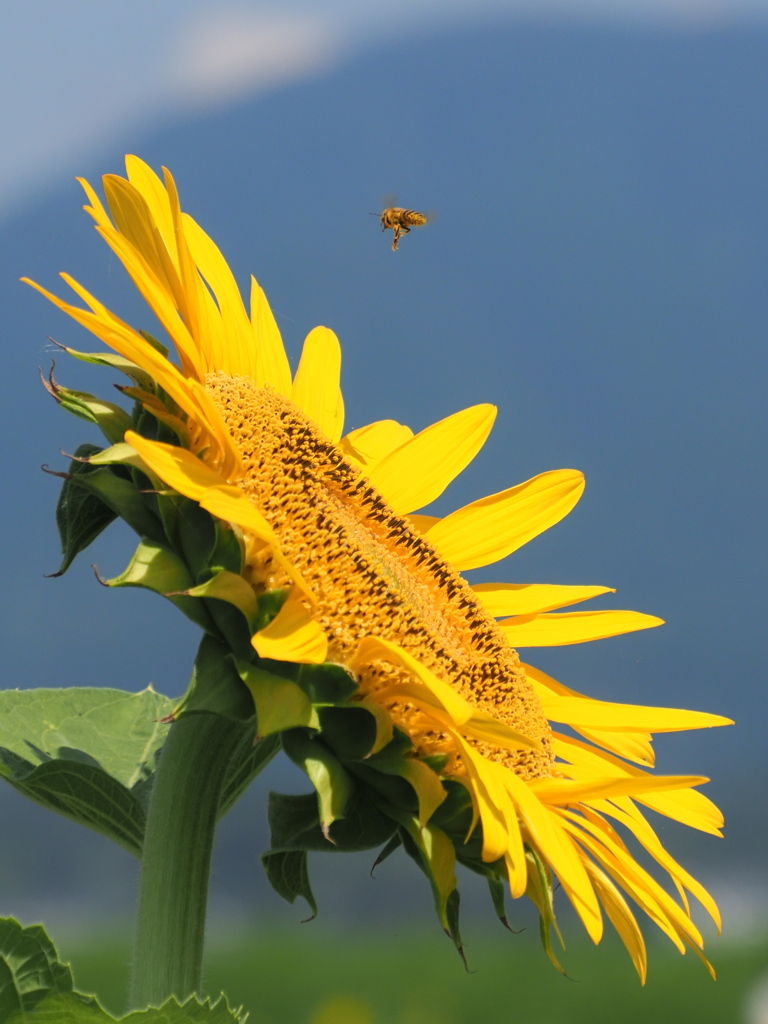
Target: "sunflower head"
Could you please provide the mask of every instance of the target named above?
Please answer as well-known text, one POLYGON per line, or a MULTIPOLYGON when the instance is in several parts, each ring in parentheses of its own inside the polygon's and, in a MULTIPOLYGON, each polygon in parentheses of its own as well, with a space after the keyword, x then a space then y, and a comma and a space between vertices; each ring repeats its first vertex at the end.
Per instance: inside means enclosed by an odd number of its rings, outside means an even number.
POLYGON ((338 339, 324 326, 310 331, 293 374, 265 295, 252 277, 248 309, 220 250, 180 205, 174 181, 129 155, 126 176, 104 176, 105 206, 86 181, 87 211, 160 322, 174 351, 119 319, 75 280, 62 275, 81 302, 73 304, 29 282, 102 342, 108 351, 66 353, 121 373, 129 410, 48 379, 47 389, 61 406, 102 429, 108 446, 82 445, 70 463, 57 510, 64 554, 61 572, 114 518, 123 518, 140 538, 126 571, 105 582, 109 587, 140 586, 164 596, 201 627, 203 635, 189 688, 175 716, 202 710, 252 720, 256 740, 277 745, 307 773, 315 791, 305 797, 270 795, 271 848, 262 859, 273 886, 290 901, 301 894, 315 907, 307 875, 308 851, 381 848, 377 863, 401 847, 428 876, 440 922, 461 951, 456 865, 485 876, 497 916, 506 924, 505 894, 529 897, 540 911, 545 949, 557 965, 550 938, 556 928, 553 892, 558 883, 596 943, 607 915, 645 978, 646 948, 628 898, 680 948, 701 954, 702 938, 690 915, 689 893, 720 923, 712 897, 664 849, 645 814, 647 809, 717 835, 721 814, 699 790, 701 776, 654 776, 651 733, 729 724, 714 714, 593 701, 520 660, 517 649, 584 642, 660 625, 654 616, 622 610, 572 611, 572 606, 610 592, 609 587, 491 582, 471 586, 460 573, 502 560, 565 516, 582 495, 583 475, 573 470, 549 471, 438 518, 421 513, 475 457, 491 430, 496 410, 486 404, 465 409, 417 432, 391 419, 345 431, 338 339), (642 846, 667 876, 674 896, 638 861, 627 842, 642 846))

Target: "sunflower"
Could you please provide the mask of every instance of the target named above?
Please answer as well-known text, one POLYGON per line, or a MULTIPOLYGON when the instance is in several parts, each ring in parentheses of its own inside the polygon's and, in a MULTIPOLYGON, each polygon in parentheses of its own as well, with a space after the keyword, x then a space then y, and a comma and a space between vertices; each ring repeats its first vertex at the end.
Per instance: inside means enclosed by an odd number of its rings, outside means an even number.
MULTIPOLYGON (((248 311, 227 263, 211 239, 181 207, 171 173, 162 180, 137 157, 126 157, 127 177, 104 176, 105 207, 86 181, 87 211, 173 342, 178 364, 157 341, 123 322, 67 274, 61 275, 85 306, 74 305, 29 282, 118 355, 85 357, 124 369, 134 381, 124 389, 141 413, 126 425, 121 413, 99 407, 117 442, 90 463, 139 469, 156 494, 182 496, 203 509, 240 546, 239 570, 222 568, 183 593, 235 604, 248 622, 252 664, 241 673, 256 702, 260 734, 302 726, 305 738, 323 730, 318 715, 298 717, 280 705, 289 677, 275 674, 265 699, 265 666, 341 666, 354 685, 344 708, 369 712, 376 736, 358 760, 357 777, 365 779, 376 765, 408 782, 417 804, 410 816, 385 799, 378 806, 401 826, 398 841, 416 849, 429 869, 448 926, 455 859, 487 875, 495 893, 502 878, 514 899, 527 894, 540 910, 548 951, 555 877, 595 943, 602 936, 603 912, 615 926, 644 980, 647 954, 628 896, 679 948, 701 952, 702 937, 691 917, 687 894, 697 898, 719 926, 718 909, 707 891, 666 852, 641 806, 708 833, 720 835, 721 813, 697 788, 704 777, 652 775, 651 733, 725 725, 729 720, 712 714, 593 701, 520 660, 517 649, 585 642, 660 625, 655 616, 622 610, 573 611, 571 606, 611 591, 606 587, 497 583, 470 585, 460 573, 501 560, 567 515, 583 493, 584 479, 576 470, 549 471, 438 518, 421 513, 475 457, 491 431, 496 409, 482 404, 455 413, 417 433, 393 420, 378 421, 345 434, 339 344, 331 329, 316 327, 307 337, 294 376, 264 292, 252 277, 248 311), (670 878, 677 900, 636 860, 616 826, 635 839, 670 878), (398 743, 398 768, 387 769, 384 757, 398 743), (279 596, 266 619, 255 614, 273 594, 279 596)), ((344 814, 321 806, 323 833, 344 814)))

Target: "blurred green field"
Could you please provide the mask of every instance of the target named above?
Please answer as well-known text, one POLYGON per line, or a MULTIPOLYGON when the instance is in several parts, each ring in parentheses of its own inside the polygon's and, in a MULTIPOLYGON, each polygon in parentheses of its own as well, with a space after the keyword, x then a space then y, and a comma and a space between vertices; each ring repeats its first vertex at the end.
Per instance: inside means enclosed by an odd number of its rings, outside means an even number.
MULTIPOLYGON (((618 1024, 742 1024, 746 994, 768 968, 768 944, 738 947, 714 942, 709 946, 719 974, 714 983, 693 955, 681 956, 656 944, 649 949, 651 965, 647 987, 641 988, 627 957, 619 946, 606 941, 597 949, 585 943, 572 944, 565 960, 570 978, 556 974, 531 933, 472 939, 467 946, 471 974, 466 972, 448 941, 431 931, 379 935, 358 931, 329 933, 298 925, 290 931, 282 929, 267 938, 263 932, 219 931, 210 940, 207 956, 206 992, 226 991, 231 1004, 250 1010, 249 1024, 618 1024)), ((129 936, 80 932, 67 935, 51 930, 63 956, 72 963, 78 988, 96 993, 111 1012, 124 1012, 130 945, 129 936)))

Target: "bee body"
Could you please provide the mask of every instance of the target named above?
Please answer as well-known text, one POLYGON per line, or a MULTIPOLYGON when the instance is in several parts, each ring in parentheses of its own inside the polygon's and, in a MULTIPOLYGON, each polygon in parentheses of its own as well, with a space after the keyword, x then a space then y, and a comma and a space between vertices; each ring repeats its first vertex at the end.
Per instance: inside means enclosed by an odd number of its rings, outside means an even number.
POLYGON ((400 207, 388 207, 382 213, 380 219, 382 226, 382 230, 392 229, 394 234, 392 246, 393 251, 397 250, 399 242, 401 236, 410 232, 411 227, 424 225, 427 220, 426 216, 414 210, 405 209, 400 207))

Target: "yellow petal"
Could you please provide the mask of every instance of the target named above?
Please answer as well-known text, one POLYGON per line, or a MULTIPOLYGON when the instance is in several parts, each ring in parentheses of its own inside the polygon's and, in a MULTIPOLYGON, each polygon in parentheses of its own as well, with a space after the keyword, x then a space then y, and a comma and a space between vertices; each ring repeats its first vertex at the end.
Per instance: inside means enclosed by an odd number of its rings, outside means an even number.
POLYGON ((696 776, 647 776, 643 777, 623 778, 608 777, 582 781, 549 778, 530 781, 530 786, 540 800, 545 803, 562 806, 573 805, 583 801, 604 798, 611 799, 615 796, 630 796, 654 792, 684 789, 703 784, 709 781, 706 777, 696 776))
MULTIPOLYGON (((462 753, 462 760, 469 777, 469 787, 476 813, 482 823, 483 835, 482 859, 487 863, 492 863, 506 854, 510 846, 510 838, 504 806, 510 803, 509 796, 497 775, 490 767, 493 763, 487 761, 459 736, 455 736, 462 753)), ((519 837, 519 826, 515 827, 519 837)))
POLYGON ((102 179, 105 196, 112 219, 119 232, 141 253, 160 277, 164 275, 163 267, 157 261, 157 257, 152 229, 153 224, 149 209, 141 194, 126 179, 114 174, 106 174, 102 179))
POLYGON ((634 798, 639 802, 651 809, 681 823, 722 838, 723 815, 717 806, 703 794, 693 789, 676 792, 660 793, 645 793, 634 798))
MULTIPOLYGON (((649 767, 654 765, 655 755, 651 745, 650 733, 639 731, 617 733, 578 728, 574 730, 591 742, 623 757, 649 767)), ((543 703, 554 694, 582 699, 583 695, 565 686, 535 667, 528 664, 523 664, 527 677, 538 697, 543 703)))
POLYGON ((313 619, 303 602, 303 597, 294 590, 270 624, 252 636, 251 642, 259 657, 299 663, 320 664, 326 660, 327 652, 327 640, 319 625, 313 619))
POLYGON ((431 713, 447 726, 456 726, 465 734, 480 740, 511 749, 529 748, 540 749, 538 741, 524 736, 486 713, 475 708, 466 701, 448 684, 441 680, 408 653, 393 643, 376 637, 365 637, 359 644, 353 662, 355 669, 376 660, 382 660, 402 668, 412 676, 414 683, 394 682, 385 692, 405 698, 431 713))
POLYGON ((500 806, 504 817, 507 834, 507 848, 504 855, 508 872, 508 879, 512 898, 517 898, 525 893, 527 887, 528 875, 527 859, 516 805, 510 797, 505 782, 507 769, 498 763, 485 761, 487 771, 489 766, 493 775, 497 776, 499 792, 505 797, 500 806))
POLYGON ((245 310, 238 286, 226 261, 217 246, 192 218, 183 213, 182 220, 184 232, 193 260, 210 287, 216 299, 217 308, 209 308, 208 324, 220 317, 221 323, 221 332, 209 330, 211 345, 210 363, 207 368, 209 372, 220 371, 233 376, 255 377, 256 368, 256 347, 250 322, 245 310))
POLYGON ((650 874, 637 863, 616 834, 605 821, 594 815, 587 819, 566 811, 560 811, 564 827, 578 838, 578 842, 592 854, 613 878, 616 883, 629 893, 684 953, 684 947, 681 938, 700 947, 704 944, 700 933, 683 909, 678 905, 650 874))
POLYGON ((655 753, 651 745, 652 739, 650 733, 632 732, 611 732, 580 728, 573 730, 592 743, 623 758, 646 767, 653 767, 655 763, 655 753))
POLYGON ((343 430, 344 408, 340 383, 341 351, 338 340, 334 332, 324 327, 316 327, 306 336, 300 361, 293 384, 292 399, 318 426, 323 433, 334 443, 339 441, 343 430))
POLYGON ((199 499, 200 506, 219 518, 227 521, 247 530, 260 539, 276 546, 276 538, 270 525, 258 511, 248 497, 237 486, 220 484, 206 491, 199 499))
MULTIPOLYGON (((716 805, 701 793, 692 788, 676 791, 651 793, 647 792, 635 797, 638 802, 682 823, 714 835, 721 835, 719 830, 723 824, 723 817, 716 805)), ((594 748, 575 738, 553 732, 552 750, 557 756, 587 772, 594 778, 610 776, 617 778, 648 777, 646 772, 625 763, 605 752, 594 748)))
MULTIPOLYGON (((117 175, 105 175, 102 180, 105 195, 111 215, 118 232, 133 250, 133 256, 145 262, 158 281, 169 294, 179 296, 179 279, 178 270, 167 249, 162 236, 155 223, 148 205, 141 193, 127 180, 117 175)), ((111 227, 105 225, 102 233, 111 233, 111 227)))
POLYGON ((631 957, 640 979, 641 984, 645 984, 647 973, 647 953, 642 934, 635 918, 620 892, 607 876, 591 861, 585 857, 583 862, 605 910, 631 957))
POLYGON ((440 521, 439 517, 417 514, 412 514, 407 517, 410 525, 414 529, 419 533, 424 534, 438 522, 440 521))
POLYGON ((512 771, 507 771, 505 780, 508 791, 514 801, 540 856, 550 865, 557 875, 594 942, 599 942, 602 932, 602 919, 598 902, 583 865, 573 844, 563 830, 559 820, 540 800, 527 783, 520 779, 512 771))
POLYGON ((621 610, 554 613, 515 617, 501 621, 499 625, 513 647, 557 646, 591 641, 662 625, 664 620, 644 613, 621 610))
POLYGON ((241 461, 233 441, 225 427, 211 397, 195 377, 185 378, 173 364, 139 334, 112 314, 82 287, 67 275, 61 275, 91 307, 92 313, 79 309, 64 302, 31 281, 26 281, 125 358, 139 366, 166 391, 169 395, 189 416, 190 427, 196 426, 198 439, 203 438, 198 448, 209 448, 208 460, 220 461, 230 474, 241 461))
POLYGON ((102 227, 112 227, 111 222, 107 213, 97 194, 90 184, 83 178, 78 177, 77 180, 85 192, 90 204, 83 207, 93 218, 97 226, 102 227))
POLYGON ((564 697, 542 694, 538 690, 545 715, 552 721, 573 726, 615 731, 669 732, 712 727, 733 724, 731 720, 713 714, 664 708, 658 708, 605 702, 579 697, 564 697))
POLYGON ((268 384, 285 397, 291 398, 292 392, 291 371, 278 327, 263 290, 252 275, 251 280, 250 313, 251 324, 256 346, 256 367, 255 382, 261 386, 268 384))
POLYGON ((143 197, 149 208, 169 254, 172 259, 176 260, 176 251, 173 218, 167 192, 160 178, 144 161, 133 155, 127 155, 125 159, 127 178, 143 197))
POLYGON ((181 292, 177 297, 178 308, 184 322, 199 348, 211 366, 211 355, 208 335, 205 329, 205 314, 208 292, 197 270, 184 231, 183 217, 178 192, 172 175, 167 168, 163 168, 164 181, 173 219, 174 235, 178 257, 179 274, 181 282, 181 292))
POLYGON ((413 758, 401 758, 398 774, 411 784, 417 796, 419 808, 419 825, 424 828, 434 812, 443 802, 447 796, 447 792, 443 787, 437 775, 425 763, 413 758))
POLYGON ((368 475, 371 482, 398 514, 407 514, 428 504, 439 496, 453 479, 467 466, 481 448, 489 433, 496 415, 495 407, 488 405, 478 405, 457 413, 426 428, 384 458, 369 470, 368 475))
POLYGON ((632 832, 637 839, 654 858, 670 875, 677 883, 685 887, 704 907, 710 915, 720 932, 722 922, 717 905, 705 888, 694 878, 666 851, 648 822, 629 797, 622 797, 610 802, 602 800, 597 808, 602 814, 612 816, 632 832))
POLYGON ((427 537, 453 566, 461 571, 483 566, 505 557, 562 519, 576 504, 584 490, 584 476, 576 470, 560 470, 544 473, 514 487, 471 503, 445 517, 428 532, 427 537))
POLYGON ((459 725, 467 721, 473 714, 475 709, 448 685, 438 678, 409 654, 393 643, 377 637, 365 637, 360 641, 352 663, 355 670, 376 660, 382 660, 405 670, 416 680, 423 684, 425 698, 430 695, 434 698, 435 706, 445 710, 452 721, 459 725))
POLYGON ((472 589, 488 613, 494 617, 536 614, 578 603, 603 594, 616 592, 611 588, 596 586, 579 586, 487 583, 474 585, 472 589))
POLYGON ((346 456, 367 467, 373 466, 414 436, 411 429, 393 420, 381 420, 352 431, 340 440, 339 446, 346 456))
POLYGON ((209 489, 227 485, 227 481, 215 470, 210 468, 190 452, 177 446, 149 440, 131 431, 126 431, 125 441, 140 454, 144 461, 158 477, 175 490, 194 500, 199 501, 209 489))
MULTIPOLYGON (((180 279, 175 281, 170 291, 168 281, 161 281, 144 258, 123 235, 111 227, 98 229, 103 238, 121 261, 142 296, 151 308, 176 347, 184 374, 203 381, 205 374, 205 365, 196 339, 183 312, 188 305, 180 279)), ((66 275, 62 275, 72 287, 78 290, 74 282, 66 275)), ((93 309, 92 300, 86 299, 93 309)))

